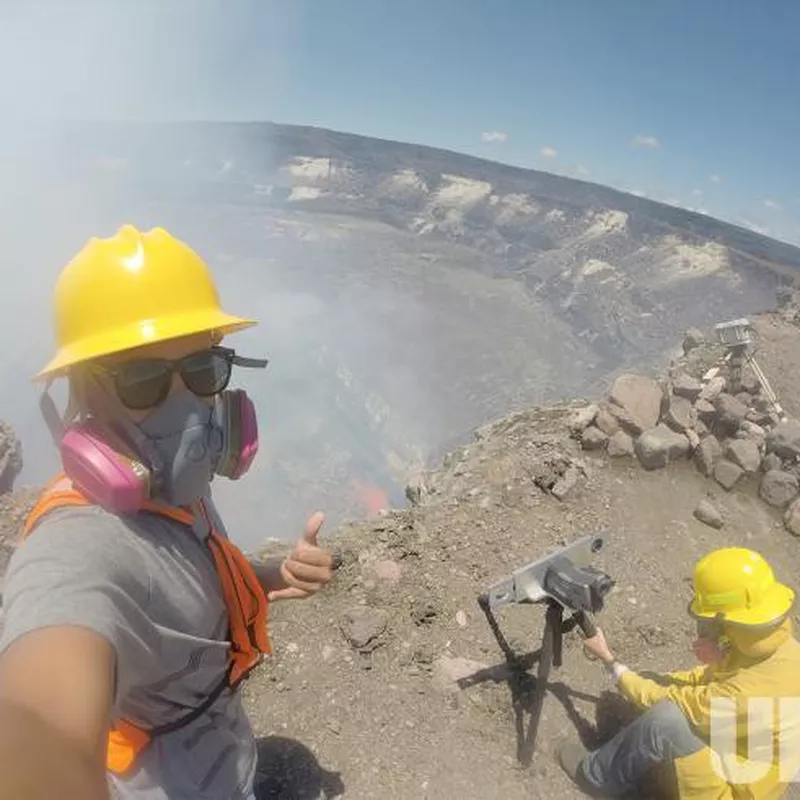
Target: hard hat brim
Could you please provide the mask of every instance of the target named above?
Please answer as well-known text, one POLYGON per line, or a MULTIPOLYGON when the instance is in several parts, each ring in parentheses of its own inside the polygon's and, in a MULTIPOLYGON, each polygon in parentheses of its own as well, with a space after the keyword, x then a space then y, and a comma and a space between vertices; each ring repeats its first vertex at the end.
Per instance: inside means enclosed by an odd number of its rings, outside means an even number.
MULTIPOLYGON (((753 626, 767 626, 783 618, 791 609, 795 600, 795 592, 790 588, 777 582, 765 596, 759 606, 747 609, 747 608, 725 613, 723 617, 724 621, 734 624, 753 626)), ((691 615, 699 619, 711 619, 715 617, 715 612, 705 614, 698 606, 695 598, 691 602, 689 608, 691 615)))
POLYGON ((206 309, 167 317, 154 320, 145 320, 111 331, 105 331, 95 336, 78 341, 60 349, 49 363, 34 377, 34 381, 61 377, 70 367, 99 358, 143 346, 153 344, 209 331, 216 331, 225 335, 257 325, 257 320, 233 316, 216 309, 206 309))

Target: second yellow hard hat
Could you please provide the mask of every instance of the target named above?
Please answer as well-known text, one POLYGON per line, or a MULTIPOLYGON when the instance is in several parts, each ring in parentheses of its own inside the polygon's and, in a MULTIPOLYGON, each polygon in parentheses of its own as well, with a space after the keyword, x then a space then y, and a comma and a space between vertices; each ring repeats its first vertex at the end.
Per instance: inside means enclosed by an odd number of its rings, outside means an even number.
POLYGON ((726 622, 747 625, 767 625, 781 620, 792 607, 795 597, 794 590, 776 581, 772 568, 759 553, 745 548, 732 547, 718 549, 706 555, 697 562, 694 573, 694 595, 689 611, 698 618, 711 618, 721 615, 726 622))

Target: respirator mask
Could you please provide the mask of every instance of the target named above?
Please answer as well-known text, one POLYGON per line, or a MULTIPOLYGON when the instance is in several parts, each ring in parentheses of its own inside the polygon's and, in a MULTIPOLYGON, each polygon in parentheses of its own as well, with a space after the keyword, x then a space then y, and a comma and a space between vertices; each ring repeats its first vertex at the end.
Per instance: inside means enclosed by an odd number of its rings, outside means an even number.
POLYGON ((264 359, 241 358, 228 348, 212 347, 177 360, 149 359, 97 368, 109 377, 115 389, 107 392, 94 375, 87 376, 86 395, 78 405, 90 412, 67 424, 61 419, 46 389, 42 397, 42 412, 58 444, 63 468, 75 487, 100 506, 118 513, 134 513, 149 499, 177 506, 188 505, 206 495, 215 474, 236 480, 248 471, 258 451, 258 432, 254 404, 243 390, 227 390, 233 366, 264 368, 268 362, 264 359), (173 372, 179 372, 188 391, 170 394, 173 372), (148 412, 142 421, 135 423, 124 409, 148 412))
POLYGON ((701 664, 710 665, 719 663, 727 654, 730 648, 729 639, 725 636, 721 619, 698 619, 696 623, 696 637, 692 645, 695 656, 701 664))

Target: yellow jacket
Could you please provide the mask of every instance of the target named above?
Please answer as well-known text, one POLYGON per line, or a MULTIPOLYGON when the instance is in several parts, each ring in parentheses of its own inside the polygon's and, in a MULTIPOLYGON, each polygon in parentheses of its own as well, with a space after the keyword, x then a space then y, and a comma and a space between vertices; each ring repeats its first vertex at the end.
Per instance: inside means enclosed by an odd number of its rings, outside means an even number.
POLYGON ((620 691, 640 708, 647 708, 663 700, 671 700, 681 709, 697 735, 711 747, 686 759, 677 759, 675 765, 681 798, 695 798, 705 800, 773 800, 782 796, 800 766, 800 643, 794 638, 791 620, 787 618, 781 625, 765 633, 756 629, 729 628, 725 631, 732 649, 719 665, 666 674, 664 685, 629 671, 623 673, 618 684, 620 691), (733 726, 728 729, 737 749, 721 747, 720 732, 726 721, 733 726), (756 698, 771 698, 760 718, 751 716, 748 729, 748 714, 766 707, 750 701, 756 698), (781 698, 780 712, 770 713, 776 698, 781 698), (735 755, 736 751, 750 762, 741 762, 735 755), (712 732, 712 702, 716 705, 712 732), (758 746, 758 731, 764 737, 758 746), (749 776, 745 775, 748 764, 752 769, 749 776), (748 735, 752 747, 748 753, 748 735))

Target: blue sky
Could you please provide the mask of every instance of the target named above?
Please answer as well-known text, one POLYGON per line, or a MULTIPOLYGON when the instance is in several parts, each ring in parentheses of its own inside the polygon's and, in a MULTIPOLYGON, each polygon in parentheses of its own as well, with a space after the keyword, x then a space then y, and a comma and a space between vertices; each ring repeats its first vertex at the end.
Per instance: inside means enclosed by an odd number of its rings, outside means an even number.
POLYGON ((5 107, 39 115, 150 118, 260 119, 307 124, 448 148, 519 165, 574 175, 696 209, 800 243, 800 166, 796 152, 800 138, 800 61, 796 52, 800 23, 800 3, 784 0, 762 3, 739 0, 483 0, 139 0, 125 4, 78 0, 65 6, 21 4, 0 10, 1 101, 5 107))

